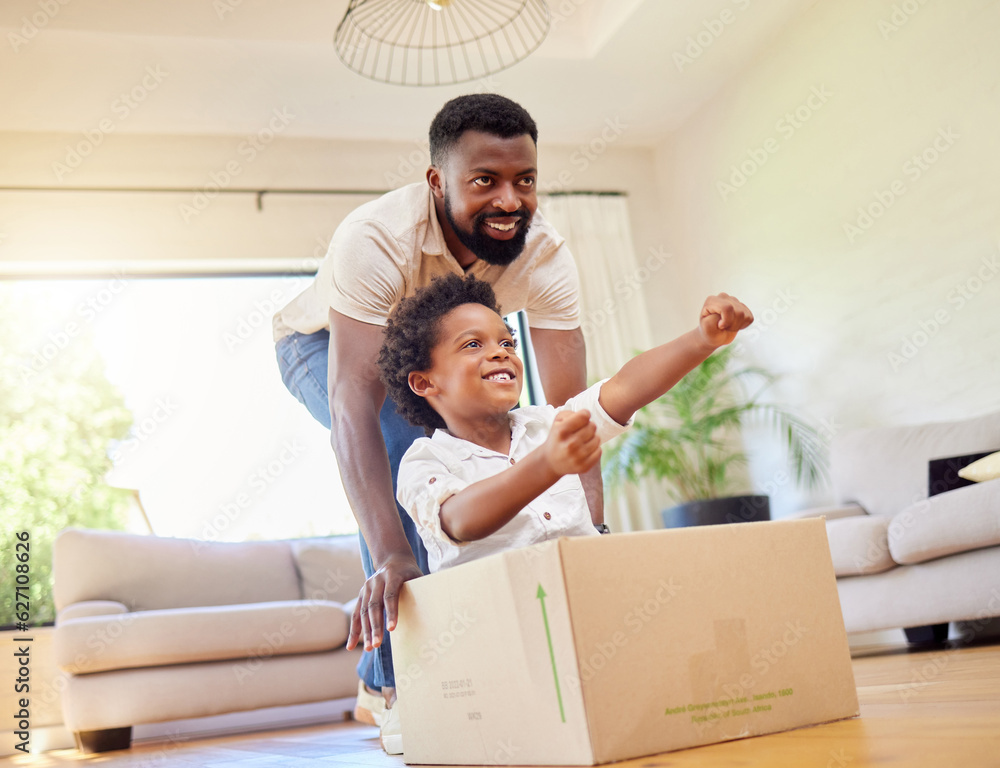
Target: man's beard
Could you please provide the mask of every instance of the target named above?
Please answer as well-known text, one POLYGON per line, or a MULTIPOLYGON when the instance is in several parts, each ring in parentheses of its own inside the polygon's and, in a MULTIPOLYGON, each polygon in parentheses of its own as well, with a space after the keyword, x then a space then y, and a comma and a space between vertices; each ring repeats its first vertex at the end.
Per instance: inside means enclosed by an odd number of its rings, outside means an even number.
POLYGON ((492 265, 505 266, 513 262, 523 251, 530 226, 530 214, 521 208, 512 213, 480 214, 473 219, 472 231, 463 230, 454 218, 450 198, 446 193, 444 207, 447 220, 460 242, 478 258, 492 265), (488 218, 513 218, 523 219, 526 223, 517 223, 518 230, 514 237, 509 240, 496 240, 481 230, 488 218))

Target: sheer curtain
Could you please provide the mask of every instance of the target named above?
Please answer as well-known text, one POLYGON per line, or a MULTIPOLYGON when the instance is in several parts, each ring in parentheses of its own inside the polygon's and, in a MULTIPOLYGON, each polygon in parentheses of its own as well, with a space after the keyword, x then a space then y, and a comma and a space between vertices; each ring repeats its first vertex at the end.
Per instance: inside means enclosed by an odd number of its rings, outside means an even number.
MULTIPOLYGON (((565 239, 576 260, 581 280, 581 324, 586 343, 589 380, 593 382, 612 375, 633 355, 652 346, 650 329, 643 287, 658 264, 639 263, 634 252, 629 222, 626 197, 622 195, 581 194, 577 195, 539 196, 539 206, 544 216, 565 239)), ((652 484, 645 481, 636 487, 624 486, 617 492, 605 492, 605 519, 610 528, 616 532, 660 528, 656 498, 663 499, 652 484)))

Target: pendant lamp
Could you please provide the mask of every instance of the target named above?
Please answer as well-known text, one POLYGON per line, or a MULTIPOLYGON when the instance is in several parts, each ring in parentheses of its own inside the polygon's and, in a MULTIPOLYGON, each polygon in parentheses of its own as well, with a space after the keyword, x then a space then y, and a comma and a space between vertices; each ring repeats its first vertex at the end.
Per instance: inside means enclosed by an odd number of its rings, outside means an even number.
POLYGON ((361 75, 380 82, 408 86, 446 85, 477 80, 509 67, 526 57, 542 43, 550 26, 549 12, 544 0, 352 0, 335 34, 335 49, 346 66, 361 75))

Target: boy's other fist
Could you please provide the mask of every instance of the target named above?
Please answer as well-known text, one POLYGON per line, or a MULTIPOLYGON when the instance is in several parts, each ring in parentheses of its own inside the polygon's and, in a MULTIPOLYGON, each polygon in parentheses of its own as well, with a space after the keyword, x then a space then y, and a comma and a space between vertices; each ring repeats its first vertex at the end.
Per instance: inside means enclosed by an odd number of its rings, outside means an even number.
POLYGON ((590 420, 590 411, 561 411, 557 413, 545 445, 545 451, 550 467, 561 476, 568 474, 578 474, 586 471, 599 461, 601 454, 600 440, 596 433, 596 426, 590 420))
POLYGON ((737 299, 725 293, 720 293, 705 300, 700 314, 699 330, 704 340, 713 347, 719 347, 731 343, 736 337, 739 331, 749 326, 754 320, 752 311, 737 299))

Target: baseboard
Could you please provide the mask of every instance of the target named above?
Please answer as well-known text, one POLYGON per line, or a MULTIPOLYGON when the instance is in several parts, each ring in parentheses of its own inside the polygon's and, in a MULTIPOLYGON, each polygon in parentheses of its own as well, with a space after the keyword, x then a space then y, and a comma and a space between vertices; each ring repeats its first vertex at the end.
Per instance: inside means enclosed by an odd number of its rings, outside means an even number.
POLYGON ((906 645, 906 638, 902 629, 895 629, 881 630, 865 632, 849 633, 848 636, 849 647, 854 648, 879 645, 906 645))
POLYGON ((133 742, 138 743, 183 741, 242 733, 308 726, 341 721, 353 712, 355 697, 341 699, 231 713, 208 717, 138 725, 133 727, 133 742))
MULTIPOLYGON (((1000 640, 1000 616, 972 621, 960 621, 950 622, 948 640, 954 643, 986 642, 1000 640)), ((848 641, 851 648, 882 645, 905 645, 907 641, 905 634, 901 628, 866 632, 848 633, 848 641)))

